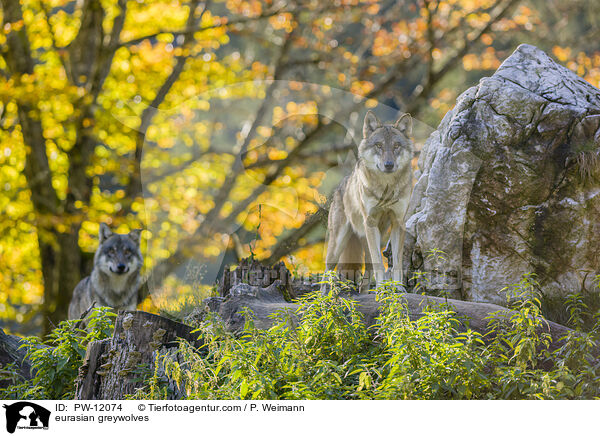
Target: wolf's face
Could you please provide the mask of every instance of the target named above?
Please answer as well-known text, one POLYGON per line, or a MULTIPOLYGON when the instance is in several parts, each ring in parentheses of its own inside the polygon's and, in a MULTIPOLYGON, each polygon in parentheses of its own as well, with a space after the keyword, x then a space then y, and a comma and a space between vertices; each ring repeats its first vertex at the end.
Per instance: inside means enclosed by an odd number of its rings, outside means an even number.
POLYGON ((95 260, 95 266, 105 273, 111 275, 127 275, 132 272, 136 272, 142 267, 142 258, 139 245, 140 239, 140 230, 134 230, 126 235, 114 234, 103 222, 100 227, 100 244, 96 253, 95 260))
POLYGON ((412 122, 409 114, 402 115, 398 121, 393 125, 382 125, 372 112, 368 111, 365 117, 363 129, 363 139, 359 145, 358 154, 369 169, 376 170, 386 173, 394 173, 399 170, 405 170, 410 163, 413 156, 413 144, 410 138, 412 126, 412 122))

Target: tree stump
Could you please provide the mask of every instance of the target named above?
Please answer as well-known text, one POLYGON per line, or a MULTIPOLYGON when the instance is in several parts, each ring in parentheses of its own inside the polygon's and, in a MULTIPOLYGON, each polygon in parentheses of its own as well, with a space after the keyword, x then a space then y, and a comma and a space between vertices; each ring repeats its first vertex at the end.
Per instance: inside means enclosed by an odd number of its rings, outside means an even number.
POLYGON ((244 284, 254 287, 266 288, 279 280, 279 288, 287 302, 294 300, 311 291, 317 290, 318 286, 315 283, 293 278, 290 272, 282 261, 277 263, 271 267, 264 266, 259 262, 250 258, 245 258, 235 268, 229 267, 225 269, 217 288, 218 295, 222 297, 227 297, 231 289, 240 284, 244 284))
MULTIPOLYGON (((182 338, 197 346, 201 345, 192 332, 193 328, 160 316, 140 311, 119 312, 112 338, 93 342, 88 345, 84 362, 80 369, 76 390, 76 398, 81 400, 122 399, 132 395, 143 386, 142 378, 147 378, 154 372, 156 353, 164 354, 178 347, 177 339, 182 338)), ((174 398, 180 396, 174 388, 174 398)))

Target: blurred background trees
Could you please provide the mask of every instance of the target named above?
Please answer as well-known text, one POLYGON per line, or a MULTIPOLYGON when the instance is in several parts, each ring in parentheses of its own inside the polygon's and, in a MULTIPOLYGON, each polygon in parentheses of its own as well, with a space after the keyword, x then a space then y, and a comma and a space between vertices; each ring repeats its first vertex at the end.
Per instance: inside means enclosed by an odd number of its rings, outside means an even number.
POLYGON ((1 0, 2 27, 0 38, 0 326, 23 333, 42 332, 65 317, 70 295, 77 282, 91 271, 99 223, 106 222, 119 232, 142 227, 148 284, 155 297, 144 302, 144 308, 157 308, 164 299, 201 294, 214 280, 223 264, 249 254, 270 263, 282 259, 300 273, 322 270, 325 198, 351 163, 365 109, 373 108, 389 121, 405 110, 421 121, 414 136, 421 143, 463 91, 494 70, 521 42, 536 44, 597 87, 600 80, 600 5, 582 0, 338 0, 327 2, 296 0, 180 0, 1 0))

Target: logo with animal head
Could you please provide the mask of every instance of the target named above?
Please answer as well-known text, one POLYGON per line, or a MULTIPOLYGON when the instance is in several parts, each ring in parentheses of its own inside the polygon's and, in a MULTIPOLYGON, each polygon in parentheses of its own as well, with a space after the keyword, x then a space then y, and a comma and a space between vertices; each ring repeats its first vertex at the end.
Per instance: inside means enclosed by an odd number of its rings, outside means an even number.
POLYGON ((41 406, 31 402, 22 401, 8 405, 4 405, 6 417, 6 428, 9 433, 14 433, 17 428, 22 429, 48 429, 50 416, 50 411, 41 406))

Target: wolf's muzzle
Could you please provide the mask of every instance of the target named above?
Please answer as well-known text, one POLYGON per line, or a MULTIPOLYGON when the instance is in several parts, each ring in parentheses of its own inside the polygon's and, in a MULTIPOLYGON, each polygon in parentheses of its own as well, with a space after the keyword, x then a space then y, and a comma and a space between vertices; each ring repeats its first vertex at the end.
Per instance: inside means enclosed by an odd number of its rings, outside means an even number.
POLYGON ((129 271, 126 265, 122 263, 121 263, 116 266, 116 271, 114 271, 115 273, 119 274, 123 274, 129 271))

